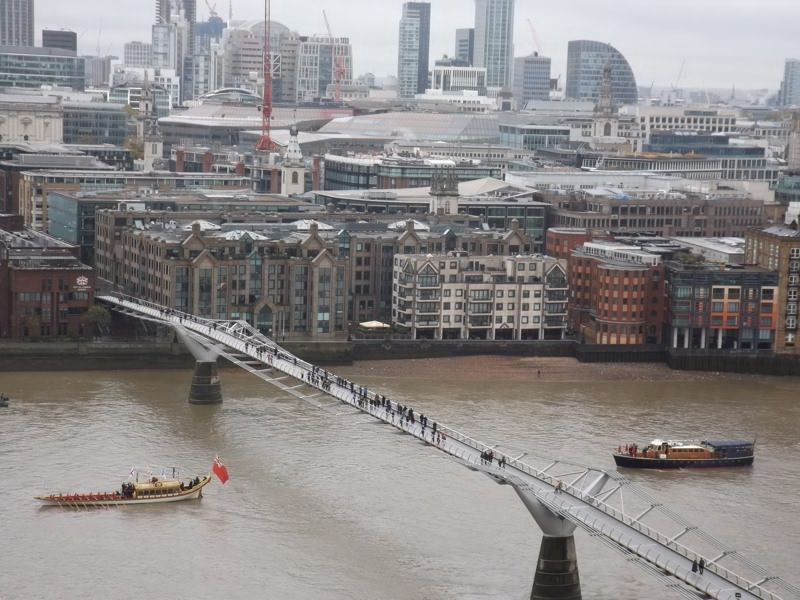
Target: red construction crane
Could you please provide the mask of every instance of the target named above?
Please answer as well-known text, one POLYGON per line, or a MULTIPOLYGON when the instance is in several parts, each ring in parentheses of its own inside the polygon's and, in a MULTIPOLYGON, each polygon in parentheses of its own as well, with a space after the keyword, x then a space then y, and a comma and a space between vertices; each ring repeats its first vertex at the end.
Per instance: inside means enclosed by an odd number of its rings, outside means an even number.
POLYGON ((328 34, 330 41, 333 61, 334 99, 337 103, 341 101, 341 88, 342 80, 345 74, 344 57, 340 51, 333 35, 331 29, 325 10, 323 10, 323 15, 328 34))
POLYGON ((263 65, 263 76, 264 80, 263 91, 263 96, 261 109, 262 115, 262 132, 255 149, 261 151, 268 151, 273 149, 274 145, 271 139, 270 132, 272 112, 272 60, 271 53, 270 0, 265 0, 264 9, 264 42, 263 65))

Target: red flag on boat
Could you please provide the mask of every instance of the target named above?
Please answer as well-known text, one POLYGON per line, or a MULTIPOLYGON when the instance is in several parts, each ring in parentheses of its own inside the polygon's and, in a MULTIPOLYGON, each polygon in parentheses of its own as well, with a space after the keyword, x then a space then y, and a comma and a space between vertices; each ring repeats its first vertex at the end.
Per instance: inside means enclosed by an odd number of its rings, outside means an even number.
POLYGON ((226 467, 220 460, 219 456, 216 456, 212 465, 212 470, 214 474, 218 477, 223 484, 227 482, 229 478, 228 472, 226 467))

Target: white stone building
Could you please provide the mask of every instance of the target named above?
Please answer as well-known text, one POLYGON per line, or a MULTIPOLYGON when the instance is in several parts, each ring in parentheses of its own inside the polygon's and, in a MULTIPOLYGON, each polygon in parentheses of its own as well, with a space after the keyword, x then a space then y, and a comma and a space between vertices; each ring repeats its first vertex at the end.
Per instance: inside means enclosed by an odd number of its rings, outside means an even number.
POLYGON ((566 261, 541 255, 515 256, 469 256, 463 252, 452 252, 446 255, 399 255, 394 257, 393 274, 392 311, 394 324, 408 328, 414 339, 560 340, 566 328, 567 302, 566 261))
POLYGON ((34 142, 43 143, 63 143, 63 106, 59 97, 13 94, 0 94, 0 143, 34 142))

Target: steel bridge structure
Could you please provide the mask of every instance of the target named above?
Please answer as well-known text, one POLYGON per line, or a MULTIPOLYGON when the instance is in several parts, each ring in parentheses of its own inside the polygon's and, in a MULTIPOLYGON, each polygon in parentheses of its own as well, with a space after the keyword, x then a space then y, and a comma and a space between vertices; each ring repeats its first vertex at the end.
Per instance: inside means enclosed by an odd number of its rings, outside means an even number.
MULTIPOLYGON (((483 473, 497 483, 512 486, 543 531, 545 540, 570 539, 576 527, 623 555, 627 561, 647 571, 676 595, 688 598, 787 600, 800 600, 800 589, 776 576, 669 509, 656 498, 616 472, 556 459, 533 460, 527 453, 506 454, 500 445, 482 442, 444 424, 408 418, 400 406, 373 391, 343 380, 294 355, 244 321, 205 319, 126 296, 108 295, 96 298, 121 313, 174 328, 187 345, 196 344, 246 370, 281 391, 323 409, 344 404, 396 428, 442 452, 469 469, 483 473), (691 568, 702 559, 705 567, 702 574, 691 568)), ((537 595, 535 578, 532 598, 580 598, 579 587, 576 595, 537 595)), ((547 568, 541 552, 536 577, 547 568)), ((577 564, 572 546, 572 559, 577 579, 577 564)))

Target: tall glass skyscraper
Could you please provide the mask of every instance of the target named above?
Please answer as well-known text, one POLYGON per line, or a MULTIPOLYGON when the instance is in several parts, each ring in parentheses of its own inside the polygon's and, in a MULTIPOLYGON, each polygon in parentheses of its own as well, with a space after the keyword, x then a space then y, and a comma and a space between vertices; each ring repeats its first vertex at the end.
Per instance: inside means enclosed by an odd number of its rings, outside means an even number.
POLYGON ((401 98, 411 98, 418 93, 423 94, 428 86, 428 79, 430 44, 430 3, 424 2, 405 2, 399 28, 398 75, 399 89, 401 98))
POLYGON ((778 104, 782 106, 800 106, 800 60, 796 59, 786 59, 785 64, 784 77, 781 83, 778 100, 778 104))
POLYGON ((476 9, 474 43, 474 66, 487 68, 487 87, 493 88, 510 87, 513 61, 514 0, 475 0, 476 9))
POLYGON ((634 74, 627 60, 617 49, 606 43, 588 40, 572 40, 568 45, 567 78, 565 96, 571 99, 598 102, 605 64, 611 62, 612 100, 614 105, 633 104, 638 103, 638 90, 634 74))
POLYGON ((34 46, 34 0, 0 0, 0 46, 34 46))

